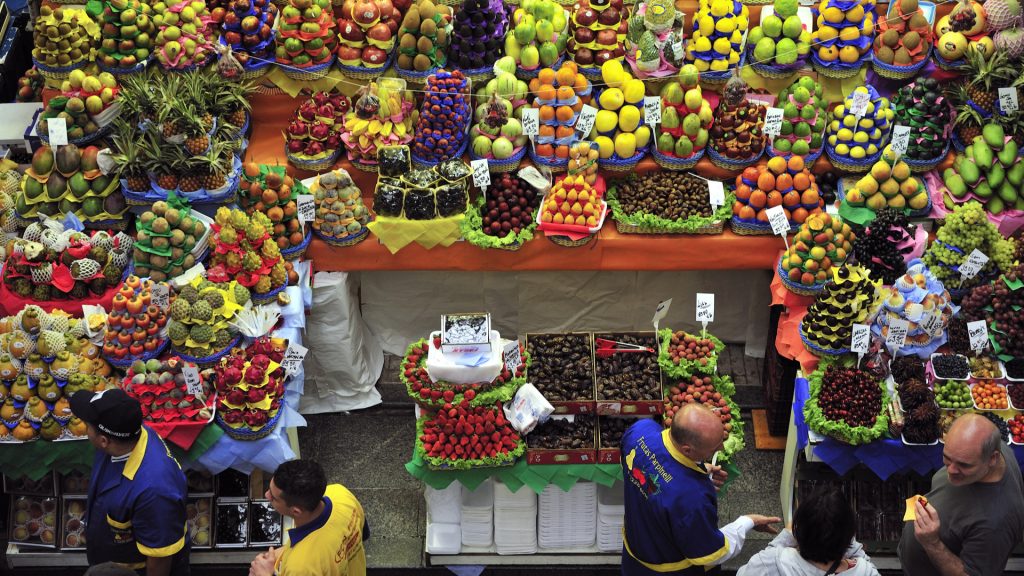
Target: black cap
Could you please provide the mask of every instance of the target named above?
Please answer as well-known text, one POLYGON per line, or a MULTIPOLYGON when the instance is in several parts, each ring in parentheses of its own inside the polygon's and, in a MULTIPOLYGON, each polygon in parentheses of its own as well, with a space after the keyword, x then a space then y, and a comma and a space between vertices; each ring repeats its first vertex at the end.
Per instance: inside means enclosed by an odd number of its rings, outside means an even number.
POLYGON ((103 433, 109 436, 120 439, 128 439, 139 433, 142 423, 142 414, 139 402, 119 388, 114 388, 99 392, 79 391, 71 396, 70 405, 73 414, 83 421, 94 426, 103 433))

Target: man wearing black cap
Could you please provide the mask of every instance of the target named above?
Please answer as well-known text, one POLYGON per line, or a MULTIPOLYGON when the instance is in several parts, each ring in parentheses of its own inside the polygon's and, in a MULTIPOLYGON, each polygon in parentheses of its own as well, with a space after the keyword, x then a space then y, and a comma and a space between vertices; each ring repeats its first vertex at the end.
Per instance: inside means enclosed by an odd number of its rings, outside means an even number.
POLYGON ((88 438, 96 450, 87 502, 86 525, 87 556, 90 565, 113 562, 126 566, 145 576, 189 576, 189 548, 187 540, 186 507, 187 486, 184 474, 160 437, 143 425, 140 405, 123 391, 117 388, 95 393, 84 391, 75 392, 70 401, 72 412, 88 425, 88 438))

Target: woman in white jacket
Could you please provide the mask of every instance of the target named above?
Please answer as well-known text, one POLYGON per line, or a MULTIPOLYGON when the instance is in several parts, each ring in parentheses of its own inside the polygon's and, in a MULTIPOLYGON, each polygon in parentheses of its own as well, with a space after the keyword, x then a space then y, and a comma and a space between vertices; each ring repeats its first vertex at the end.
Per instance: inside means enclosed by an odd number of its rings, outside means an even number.
POLYGON ((836 574, 847 576, 880 576, 860 543, 855 540, 855 513, 841 492, 834 489, 820 489, 811 494, 800 506, 794 515, 792 531, 785 529, 763 550, 751 558, 745 566, 739 569, 736 576, 826 576, 836 574))

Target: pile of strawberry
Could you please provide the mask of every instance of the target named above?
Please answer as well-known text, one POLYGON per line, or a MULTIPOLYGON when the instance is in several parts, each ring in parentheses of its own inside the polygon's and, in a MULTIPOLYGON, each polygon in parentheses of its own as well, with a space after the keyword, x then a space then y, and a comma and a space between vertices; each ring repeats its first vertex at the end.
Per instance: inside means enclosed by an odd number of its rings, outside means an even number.
POLYGON ((436 466, 446 465, 454 467, 465 467, 475 465, 496 465, 516 458, 523 453, 524 445, 521 436, 505 419, 500 402, 490 406, 472 406, 465 398, 457 404, 445 403, 437 413, 421 420, 420 444, 427 462, 436 466))
POLYGON ((504 368, 494 381, 465 384, 455 384, 443 381, 433 382, 426 369, 426 360, 430 345, 439 350, 441 343, 440 337, 434 337, 431 342, 422 339, 410 345, 403 360, 399 378, 405 385, 410 396, 420 404, 431 407, 437 407, 444 403, 460 402, 463 398, 472 402, 478 394, 503 386, 513 380, 523 378, 527 362, 527 354, 524 346, 520 342, 520 354, 524 362, 514 373, 504 368))

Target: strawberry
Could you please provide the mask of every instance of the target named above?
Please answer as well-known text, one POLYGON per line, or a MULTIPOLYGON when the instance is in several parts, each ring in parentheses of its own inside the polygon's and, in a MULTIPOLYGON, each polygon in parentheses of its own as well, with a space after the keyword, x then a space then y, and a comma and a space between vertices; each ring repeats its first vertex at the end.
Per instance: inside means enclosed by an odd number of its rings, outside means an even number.
POLYGON ((440 349, 441 345, 441 339, 439 336, 435 337, 434 336, 432 343, 434 348, 436 349, 440 349))
POLYGON ((471 401, 475 398, 476 394, 475 390, 469 389, 471 390, 467 390, 464 394, 464 398, 469 401, 471 401))
POLYGON ((420 397, 424 399, 428 399, 431 395, 429 390, 425 388, 422 388, 419 392, 420 397))
POLYGON ((430 391, 430 396, 432 400, 438 400, 442 397, 440 391, 435 390, 431 390, 433 391, 430 391))
POLYGON ((445 401, 451 403, 454 399, 454 392, 451 390, 446 390, 443 394, 445 401))

